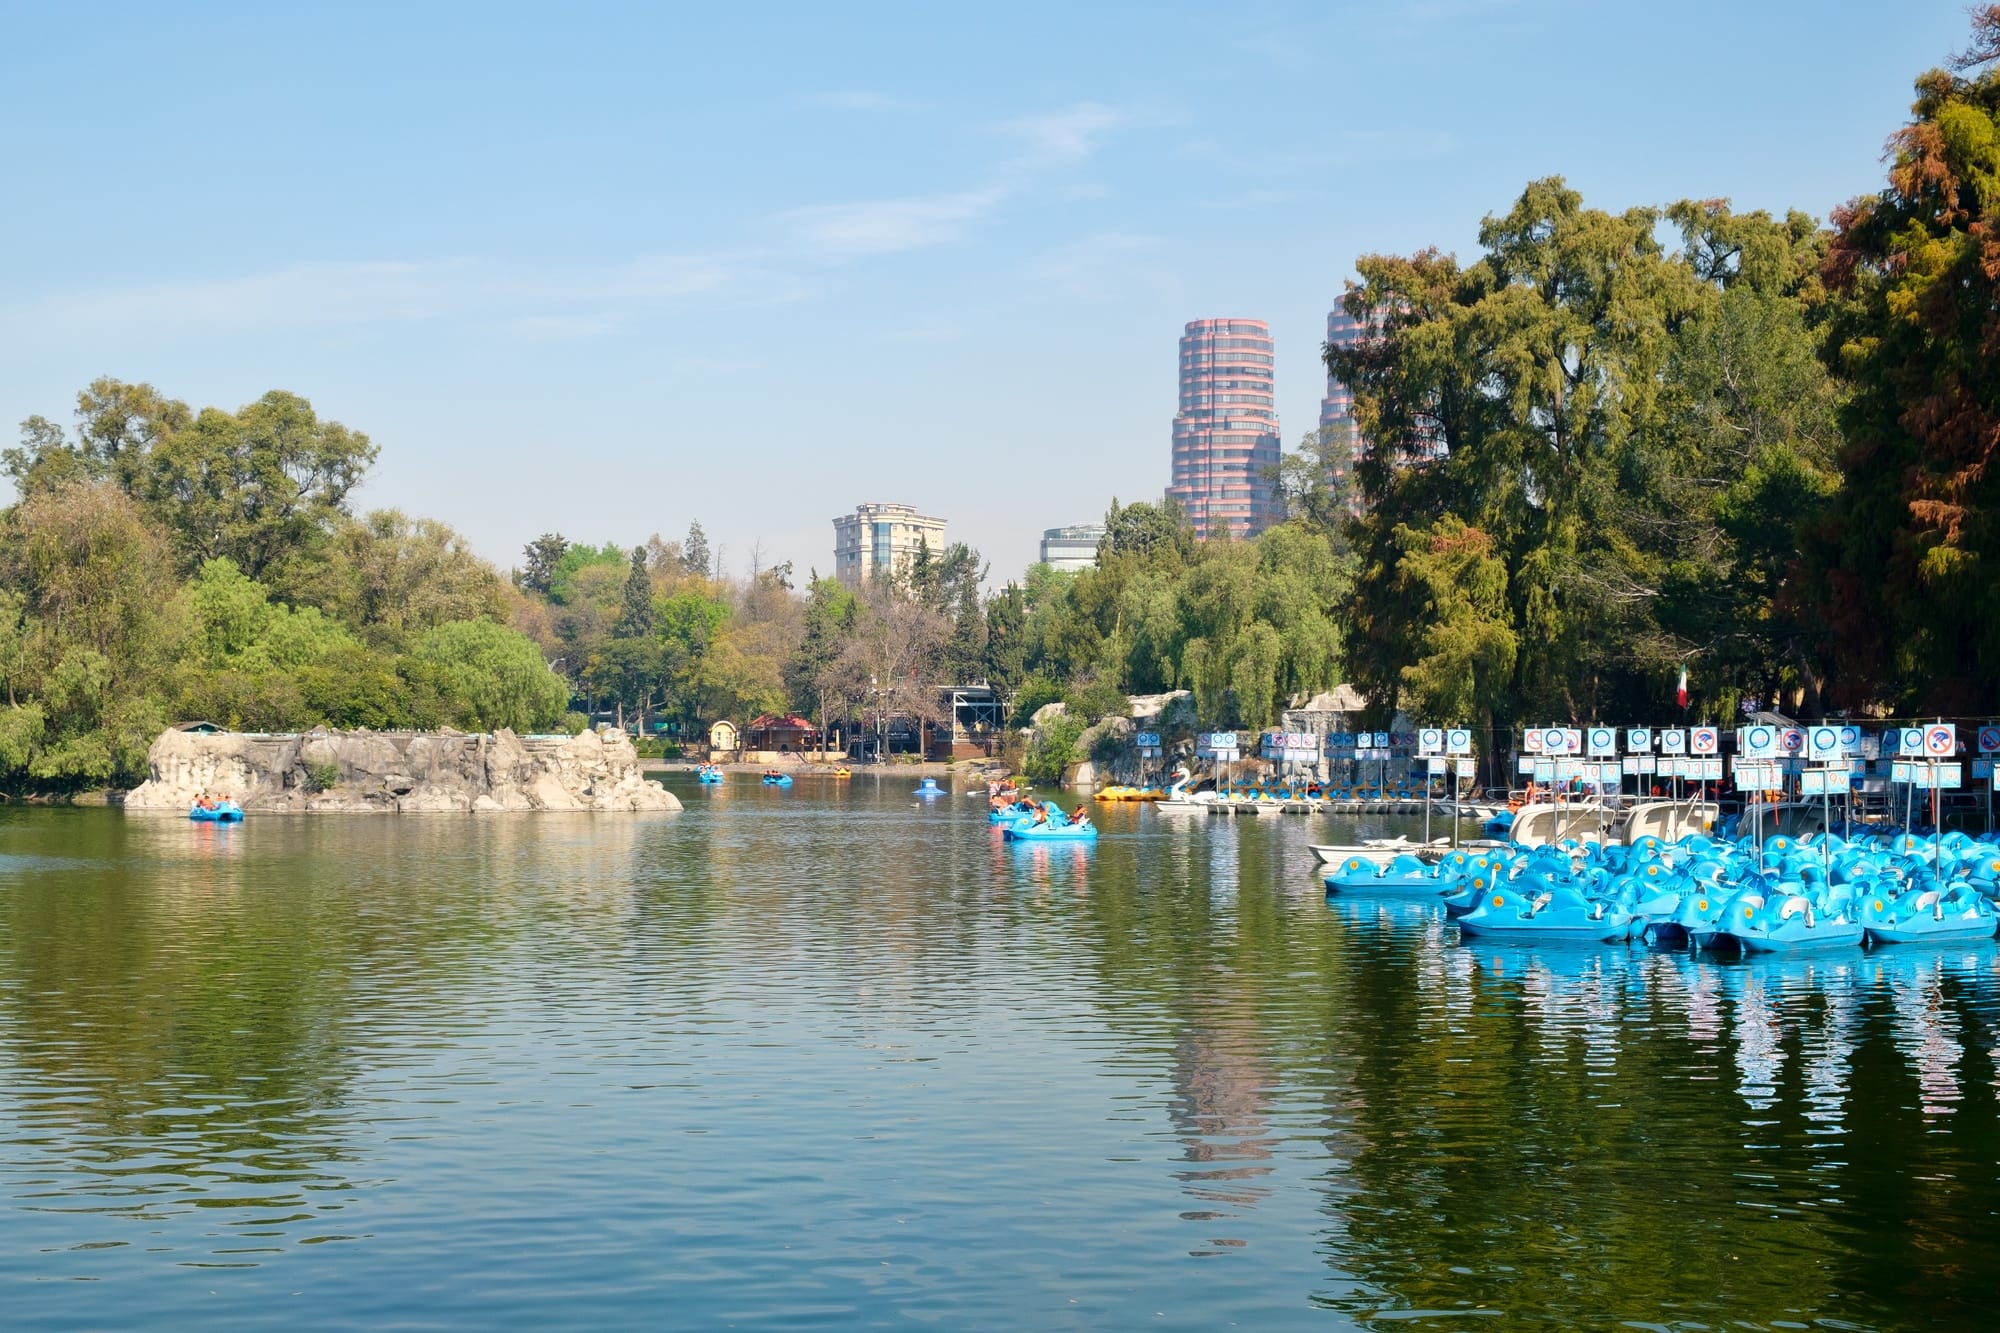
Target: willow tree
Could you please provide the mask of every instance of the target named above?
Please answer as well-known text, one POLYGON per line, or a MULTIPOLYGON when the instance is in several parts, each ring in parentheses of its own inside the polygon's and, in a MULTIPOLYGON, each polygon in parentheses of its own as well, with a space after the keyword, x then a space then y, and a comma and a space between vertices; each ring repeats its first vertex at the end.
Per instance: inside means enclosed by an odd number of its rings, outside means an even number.
POLYGON ((1840 692, 1856 702, 1876 697, 1926 709, 1990 712, 2000 707, 2000 524, 2000 475, 1994 467, 2000 441, 2000 85, 2000 5, 1975 12, 1970 49, 1917 79, 1912 121, 1890 137, 1887 185, 1838 209, 1825 275, 1837 298, 1827 357, 1852 388, 1842 416, 1844 487, 1815 549, 1822 598, 1835 633, 1840 692))

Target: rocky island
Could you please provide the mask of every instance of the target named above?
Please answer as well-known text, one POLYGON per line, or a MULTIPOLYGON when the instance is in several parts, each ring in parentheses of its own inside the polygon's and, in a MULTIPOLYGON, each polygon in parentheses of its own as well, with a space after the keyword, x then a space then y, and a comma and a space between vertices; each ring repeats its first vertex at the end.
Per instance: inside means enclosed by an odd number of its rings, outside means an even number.
POLYGON ((126 795, 127 809, 184 811, 203 793, 231 795, 246 811, 429 812, 622 811, 680 810, 680 801, 658 783, 643 779, 631 740, 618 731, 549 736, 519 736, 506 728, 491 733, 338 731, 322 728, 299 734, 255 734, 176 727, 163 733, 148 750, 148 780, 126 795))

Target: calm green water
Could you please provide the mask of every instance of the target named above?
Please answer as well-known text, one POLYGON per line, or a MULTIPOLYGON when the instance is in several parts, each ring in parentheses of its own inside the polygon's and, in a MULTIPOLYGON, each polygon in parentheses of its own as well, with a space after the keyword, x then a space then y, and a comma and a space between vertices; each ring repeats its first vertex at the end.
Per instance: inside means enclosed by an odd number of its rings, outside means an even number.
POLYGON ((2000 957, 1992 945, 1729 966, 1640 951, 1466 947, 1431 908, 1323 897, 1305 842, 1350 830, 1307 818, 1223 819, 1117 807, 1097 848, 1002 846, 974 800, 912 801, 907 784, 683 791, 687 812, 662 817, 258 817, 231 831, 107 812, 0 809, 0 1311, 7 1326, 933 1325, 940 1327, 1602 1327, 1984 1326, 2000 1288, 2000 957))

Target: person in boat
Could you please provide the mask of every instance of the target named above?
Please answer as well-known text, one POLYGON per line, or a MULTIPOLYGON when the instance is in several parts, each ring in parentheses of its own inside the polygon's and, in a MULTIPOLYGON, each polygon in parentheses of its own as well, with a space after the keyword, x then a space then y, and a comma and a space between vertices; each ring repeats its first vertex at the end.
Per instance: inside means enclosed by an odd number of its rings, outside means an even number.
POLYGON ((1090 822, 1087 807, 1080 803, 1072 813, 1070 817, 1071 823, 1080 827, 1088 826, 1090 822))
POLYGON ((1049 816, 1047 803, 1031 802, 1035 813, 1034 823, 1037 827, 1047 825, 1049 816))
POLYGON ((206 812, 215 809, 215 802, 209 793, 205 791, 197 797, 195 805, 206 812))

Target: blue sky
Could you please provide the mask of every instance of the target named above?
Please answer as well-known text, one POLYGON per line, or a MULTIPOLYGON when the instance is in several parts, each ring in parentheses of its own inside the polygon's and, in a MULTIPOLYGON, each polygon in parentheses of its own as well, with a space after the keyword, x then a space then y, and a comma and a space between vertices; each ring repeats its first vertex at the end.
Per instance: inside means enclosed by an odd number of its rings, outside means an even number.
POLYGON ((984 551, 1000 579, 1031 561, 1042 527, 1097 518, 1110 500, 1156 497, 1165 485, 1179 327, 1192 317, 1264 317, 1277 336, 1279 402, 1287 446, 1316 423, 1324 319, 1358 253, 1438 246, 1469 256, 1481 215, 1503 210, 1529 178, 1560 172, 1599 207, 1727 195, 1741 208, 1827 210, 1881 182, 1881 142, 1906 117, 1912 79, 1964 42, 1960 2, 1615 5, 1533 0, 1424 0, 1409 4, 721 6, 12 6, 0 13, 0 348, 0 419, 69 418, 75 391, 97 374, 147 381, 194 403, 234 406, 281 386, 375 439, 382 455, 360 501, 444 518, 505 567, 538 532, 630 543, 701 520, 739 571, 753 558, 830 568, 831 516, 867 499, 915 503, 984 551))

